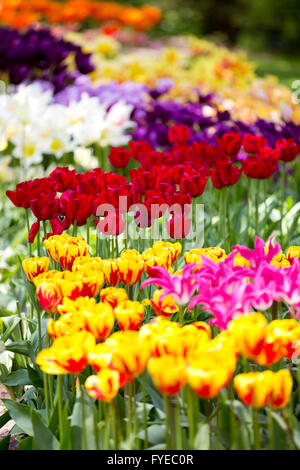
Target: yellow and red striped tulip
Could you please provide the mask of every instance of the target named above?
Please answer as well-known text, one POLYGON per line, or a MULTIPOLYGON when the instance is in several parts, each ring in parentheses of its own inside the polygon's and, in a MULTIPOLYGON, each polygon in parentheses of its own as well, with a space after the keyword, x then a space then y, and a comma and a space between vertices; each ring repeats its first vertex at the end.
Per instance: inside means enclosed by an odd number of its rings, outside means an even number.
POLYGON ((187 371, 188 383, 192 389, 199 397, 207 399, 215 398, 220 392, 229 382, 232 378, 233 372, 231 367, 226 360, 222 361, 214 355, 209 353, 205 353, 197 359, 188 364, 187 371))
POLYGON ((183 358, 179 356, 168 355, 164 355, 160 357, 151 358, 148 363, 148 370, 150 374, 155 385, 160 392, 167 395, 175 395, 179 393, 179 392, 186 383, 187 379, 186 368, 185 362, 183 358))
POLYGON ((113 333, 108 339, 104 342, 111 348, 112 352, 117 354, 121 362, 122 368, 126 373, 126 381, 129 382, 139 375, 145 370, 150 354, 148 347, 142 342, 138 332, 130 330, 113 333))
POLYGON ((128 300, 126 300, 121 303, 115 307, 114 311, 115 317, 121 330, 138 330, 142 322, 144 314, 144 307, 140 302, 128 300))
POLYGON ((253 372, 241 374, 235 376, 234 381, 234 387, 239 398, 245 405, 256 408, 259 408, 267 405, 269 401, 272 389, 272 382, 274 379, 273 375, 275 374, 268 370, 263 372, 253 372))
POLYGON ((88 256, 89 246, 86 241, 83 237, 71 237, 65 233, 61 235, 54 235, 45 240, 44 244, 48 253, 53 260, 59 263, 63 269, 71 270, 74 261, 76 257, 83 256, 88 256))
POLYGON ((85 368, 88 362, 88 351, 94 347, 95 343, 95 337, 90 333, 83 330, 72 335, 67 335, 56 338, 51 347, 43 350, 37 355, 36 362, 41 368, 44 373, 51 374, 62 374, 73 373, 78 374, 85 368))
POLYGON ((118 259, 104 259, 103 262, 102 268, 104 276, 105 283, 109 286, 113 287, 117 285, 121 282, 119 269, 118 264, 118 259))
POLYGON ((96 303, 95 299, 87 299, 86 304, 82 312, 84 316, 86 323, 86 329, 92 333, 95 337, 97 341, 104 341, 110 334, 113 328, 114 324, 114 318, 113 311, 112 307, 108 304, 102 303, 96 303))
POLYGON ((102 271, 103 261, 100 257, 96 257, 84 256, 78 256, 80 257, 76 257, 73 263, 72 267, 72 271, 79 271, 83 272, 88 271, 102 271))
POLYGON ((160 316, 160 315, 164 316, 169 317, 173 314, 179 311, 179 307, 178 306, 170 295, 166 296, 162 298, 163 291, 162 289, 160 290, 158 289, 154 291, 152 299, 147 299, 143 300, 143 304, 146 305, 151 305, 154 311, 155 315, 160 316))
POLYGON ((206 248, 196 249, 189 250, 191 251, 185 253, 184 258, 186 263, 196 263, 201 265, 202 261, 202 255, 204 255, 208 257, 216 263, 221 261, 225 259, 226 258, 226 254, 224 250, 218 247, 210 247, 206 248))
POLYGON ((227 331, 232 335, 235 340, 240 353, 245 357, 249 359, 255 359, 262 350, 264 345, 267 328, 267 321, 264 315, 258 312, 247 315, 242 315, 230 322, 227 327, 227 331))
POLYGON ((50 318, 47 324, 47 329, 50 336, 55 339, 61 336, 67 335, 71 335, 79 331, 84 330, 86 326, 86 322, 84 316, 80 312, 76 312, 71 313, 67 313, 61 316, 58 320, 54 321, 54 319, 50 318))
MULTIPOLYGON (((140 279, 144 270, 144 262, 141 256, 139 258, 135 257, 127 257, 124 255, 117 260, 117 264, 119 272, 120 280, 123 283, 127 285, 132 285, 138 282, 140 279)), ((128 251, 130 250, 125 250, 128 251)))
POLYGON ((172 243, 170 242, 158 241, 154 243, 152 248, 153 248, 154 253, 159 252, 162 250, 168 250, 170 254, 171 260, 170 259, 171 265, 176 261, 182 250, 182 245, 178 242, 172 243))
POLYGON ((126 370, 124 366, 124 363, 116 351, 111 348, 108 344, 104 343, 99 343, 89 352, 88 356, 88 360, 89 364, 93 367, 96 372, 99 372, 100 370, 108 368, 113 370, 117 370, 119 374, 120 386, 122 388, 126 384, 127 378, 126 370))
POLYGON ((62 301, 62 297, 61 292, 56 282, 50 281, 44 281, 39 284, 37 288, 37 298, 42 308, 48 313, 57 313, 58 306, 62 301))
POLYGON ((124 288, 108 287, 103 289, 102 289, 100 293, 100 298, 102 302, 107 303, 114 309, 117 305, 128 299, 127 293, 126 292, 124 288))
POLYGON ((23 260, 22 265, 24 271, 27 277, 30 281, 34 281, 32 280, 39 275, 44 273, 48 271, 49 267, 50 259, 47 257, 32 257, 25 260, 23 260))
POLYGON ((289 403, 291 396, 293 384, 292 376, 290 370, 284 369, 272 374, 273 375, 272 386, 270 398, 269 403, 270 407, 274 409, 279 409, 285 407, 289 403))
POLYGON ((120 377, 118 371, 106 368, 108 369, 101 369, 97 375, 93 375, 89 376, 85 382, 85 387, 87 391, 88 395, 95 399, 107 402, 111 402, 117 394, 120 387, 120 377))

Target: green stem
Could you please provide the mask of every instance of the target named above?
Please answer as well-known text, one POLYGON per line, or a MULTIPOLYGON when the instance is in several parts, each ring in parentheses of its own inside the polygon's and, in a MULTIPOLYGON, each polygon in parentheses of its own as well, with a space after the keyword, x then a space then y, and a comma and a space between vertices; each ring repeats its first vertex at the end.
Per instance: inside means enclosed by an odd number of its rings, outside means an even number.
POLYGON ((63 422, 63 410, 62 395, 63 377, 62 375, 58 375, 57 377, 58 395, 58 404, 59 424, 59 428, 60 442, 62 441, 63 435, 63 429, 64 431, 63 422))
POLYGON ((187 396, 187 408, 189 427, 189 442, 191 451, 194 447, 195 431, 195 422, 194 418, 195 418, 193 402, 193 392, 191 388, 187 386, 186 390, 187 396))
POLYGON ((169 450, 171 449, 171 437, 170 428, 169 415, 168 396, 166 395, 164 395, 164 407, 166 419, 166 449, 169 450))
POLYGON ((146 403, 146 378, 145 371, 142 375, 142 389, 143 403, 143 407, 144 427, 144 449, 147 449, 148 445, 148 431, 147 420, 148 422, 146 403))
POLYGON ((176 450, 182 450, 183 443, 182 442, 182 432, 180 416, 180 407, 179 396, 176 397, 175 410, 175 415, 176 435, 176 450))
POLYGON ((257 410, 254 406, 252 409, 252 418, 253 436, 253 440, 254 450, 260 450, 261 446, 260 445, 260 432, 259 419, 259 415, 257 410))
POLYGON ((43 221, 43 227, 44 235, 44 239, 47 240, 47 228, 46 221, 43 221))
POLYGON ((117 410, 115 401, 113 400, 109 405, 111 409, 110 412, 111 419, 112 421, 113 435, 114 449, 118 450, 119 445, 118 432, 117 414, 117 410))
MULTIPOLYGON (((29 220, 29 216, 28 209, 25 209, 26 222, 28 234, 29 237, 30 227, 29 220)), ((32 250, 31 243, 28 242, 28 251, 29 257, 32 257, 32 250)))
POLYGON ((179 321, 181 326, 183 325, 184 321, 184 307, 183 305, 179 305, 179 321))
POLYGON ((255 234, 256 236, 259 232, 259 180, 257 179, 255 183, 255 234))
POLYGON ((219 212, 219 235, 222 242, 222 244, 225 250, 227 250, 227 246, 228 242, 227 239, 227 224, 228 196, 228 189, 229 188, 225 187, 220 190, 219 212))
POLYGON ((86 223, 87 227, 87 244, 89 244, 90 238, 90 231, 89 220, 88 218, 86 223))
POLYGON ((40 230, 39 228, 37 235, 37 251, 39 258, 41 255, 40 240, 40 230))
POLYGON ((110 447, 109 443, 110 433, 111 413, 111 408, 110 404, 106 404, 107 410, 105 422, 104 439, 104 449, 109 451, 110 447))
POLYGON ((285 184, 286 166, 284 162, 280 173, 281 193, 281 220, 280 227, 281 243, 282 249, 283 247, 283 229, 284 221, 283 223, 284 217, 284 212, 285 192, 285 184))
POLYGON ((50 417, 49 398, 48 380, 47 374, 45 373, 43 373, 43 382, 44 386, 45 402, 46 410, 47 422, 49 425, 50 417))
POLYGON ((77 236, 77 221, 75 218, 73 225, 73 227, 72 236, 75 237, 77 236))
POLYGON ((82 385, 80 383, 80 379, 78 374, 77 379, 78 385, 80 390, 80 394, 82 411, 82 448, 83 450, 87 450, 87 438, 86 434, 85 415, 85 406, 84 389, 82 385))
POLYGON ((42 338, 41 321, 41 311, 40 306, 38 301, 37 303, 37 310, 38 328, 38 333, 39 351, 43 350, 42 349, 42 338))
POLYGON ((274 431, 272 413, 270 408, 268 405, 267 410, 268 429, 269 439, 269 450, 273 450, 275 449, 274 436, 274 431))
POLYGON ((128 287, 128 296, 129 300, 133 300, 133 286, 131 283, 128 287))

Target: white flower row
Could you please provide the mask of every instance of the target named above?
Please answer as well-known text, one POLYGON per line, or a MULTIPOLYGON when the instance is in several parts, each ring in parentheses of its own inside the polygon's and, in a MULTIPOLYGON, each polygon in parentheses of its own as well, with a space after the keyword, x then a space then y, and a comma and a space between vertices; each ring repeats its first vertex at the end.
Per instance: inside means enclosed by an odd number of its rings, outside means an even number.
POLYGON ((97 142, 101 147, 126 145, 131 137, 126 133, 136 125, 130 118, 132 106, 120 101, 113 105, 107 110, 105 106, 99 102, 98 97, 90 97, 85 93, 78 102, 71 102, 69 106, 53 103, 53 95, 50 90, 44 91, 39 83, 28 85, 20 85, 15 92, 0 95, 0 123, 1 149, 5 146, 3 142, 11 142, 14 146, 12 156, 22 160, 25 167, 41 162, 44 154, 51 154, 60 159, 64 153, 74 151, 79 147, 87 147, 97 142))

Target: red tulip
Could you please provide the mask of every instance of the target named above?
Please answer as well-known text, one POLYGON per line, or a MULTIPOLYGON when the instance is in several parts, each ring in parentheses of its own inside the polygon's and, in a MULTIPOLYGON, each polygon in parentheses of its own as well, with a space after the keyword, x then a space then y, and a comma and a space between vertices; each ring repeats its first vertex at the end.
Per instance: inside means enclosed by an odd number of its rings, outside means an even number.
POLYGON ((220 146, 226 155, 233 157, 237 155, 240 150, 242 143, 242 137, 239 133, 235 132, 228 132, 223 134, 224 135, 220 138, 216 138, 220 146))
POLYGON ((126 168, 128 165, 129 161, 131 157, 131 152, 121 147, 116 147, 111 149, 110 153, 108 156, 108 158, 112 167, 117 168, 126 168))
POLYGON ((300 152, 300 145, 296 145, 295 141, 291 138, 287 139, 281 138, 277 140, 276 145, 276 149, 278 149, 281 161, 288 162, 295 160, 300 152))
POLYGON ((28 240, 31 245, 33 243, 38 232, 40 228, 40 224, 37 220, 37 222, 33 223, 30 229, 29 235, 28 236, 28 240))
POLYGON ((170 143, 173 144, 183 144, 187 143, 188 139, 192 135, 192 131, 185 125, 177 125, 175 124, 169 128, 168 133, 168 138, 170 143))
POLYGON ((213 169, 211 173, 211 177, 213 185, 219 190, 225 186, 230 186, 235 184, 239 179, 243 170, 240 169, 229 160, 220 160, 213 169))
POLYGON ((54 181, 56 184, 56 191, 61 192, 63 192, 69 189, 71 190, 75 190, 77 186, 77 179, 76 170, 71 170, 67 167, 58 167, 53 171, 51 172, 49 176, 49 180, 54 181))
POLYGON ((248 158, 242 161, 242 165, 244 173, 250 178, 265 179, 269 178, 273 174, 274 174, 277 168, 279 157, 279 152, 269 147, 261 147, 259 154, 249 155, 248 158))
POLYGON ((176 239, 182 239, 186 237, 189 233, 191 228, 192 219, 191 218, 187 218, 182 214, 176 214, 168 221, 167 222, 167 230, 171 238, 176 239))
POLYGON ((254 134, 246 134, 243 139, 243 146, 246 152, 252 154, 259 153, 261 147, 264 147, 266 143, 266 138, 261 136, 258 136, 254 134))

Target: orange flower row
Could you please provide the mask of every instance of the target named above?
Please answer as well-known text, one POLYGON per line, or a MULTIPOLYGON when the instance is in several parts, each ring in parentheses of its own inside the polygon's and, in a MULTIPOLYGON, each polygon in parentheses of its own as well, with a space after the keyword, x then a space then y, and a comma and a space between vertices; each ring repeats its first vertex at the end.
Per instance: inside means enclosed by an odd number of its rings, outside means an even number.
POLYGON ((45 20, 50 23, 54 24, 59 23, 71 23, 82 22, 88 18, 92 18, 97 21, 115 21, 120 24, 130 26, 138 30, 147 30, 159 23, 162 17, 161 10, 156 7, 148 5, 144 5, 140 8, 125 6, 115 2, 105 2, 86 0, 67 0, 63 3, 50 0, 2 0, 0 7, 0 22, 16 28, 24 28, 35 22, 45 20))

